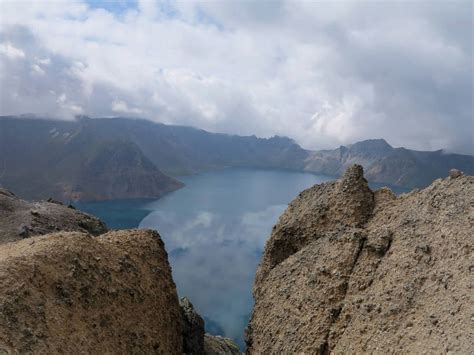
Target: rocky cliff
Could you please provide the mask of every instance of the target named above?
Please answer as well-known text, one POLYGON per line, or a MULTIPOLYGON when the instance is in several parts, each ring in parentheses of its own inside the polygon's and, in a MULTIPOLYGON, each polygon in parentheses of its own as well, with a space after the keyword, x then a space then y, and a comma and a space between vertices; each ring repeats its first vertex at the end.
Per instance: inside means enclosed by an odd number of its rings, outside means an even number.
POLYGON ((29 202, 19 199, 9 191, 0 190, 0 353, 115 353, 119 354, 140 353, 173 354, 238 354, 240 349, 230 339, 204 334, 204 321, 195 311, 190 301, 185 298, 179 302, 163 242, 157 232, 146 230, 126 230, 106 233, 107 229, 100 220, 55 201, 43 202, 29 202))
POLYGON ((181 325, 181 315, 175 287, 163 243, 156 232, 146 231, 117 231, 94 238, 86 234, 75 232, 62 232, 5 244, 0 247, 0 343, 3 350, 22 353, 147 353, 180 354, 182 348, 181 325))
POLYGON ((91 234, 96 236, 105 233, 107 229, 104 223, 97 218, 77 210, 70 206, 68 207, 57 201, 52 200, 40 202, 29 202, 18 198, 11 192, 0 188, 0 244, 15 241, 34 236, 59 231, 77 231, 91 234))
POLYGON ((277 223, 265 248, 264 256, 257 272, 254 288, 255 305, 247 335, 248 353, 407 353, 438 352, 470 353, 474 352, 473 333, 474 300, 473 295, 474 178, 453 171, 449 178, 437 180, 427 188, 397 197, 386 188, 371 192, 363 175, 362 167, 357 165, 348 169, 339 181, 314 186, 302 192, 289 206, 277 223))

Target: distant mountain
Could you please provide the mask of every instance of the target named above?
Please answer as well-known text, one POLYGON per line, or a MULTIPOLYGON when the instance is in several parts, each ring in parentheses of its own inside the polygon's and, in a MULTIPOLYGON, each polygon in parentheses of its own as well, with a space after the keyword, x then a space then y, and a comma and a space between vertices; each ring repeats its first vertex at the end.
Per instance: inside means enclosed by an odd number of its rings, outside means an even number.
POLYGON ((141 197, 158 197, 183 185, 168 175, 177 176, 230 167, 276 168, 338 176, 349 166, 355 163, 363 165, 370 181, 406 187, 420 187, 428 185, 433 179, 446 176, 450 168, 458 168, 469 174, 474 174, 474 157, 465 155, 447 154, 442 151, 422 152, 401 148, 393 148, 384 140, 367 140, 333 150, 311 151, 303 149, 291 139, 284 137, 262 138, 214 133, 190 127, 167 125, 140 119, 120 118, 79 118, 73 121, 63 121, 26 117, 0 117, 0 184, 24 198, 39 199, 51 197, 63 200, 94 200, 141 197))
POLYGON ((359 164, 364 167, 366 178, 370 181, 406 187, 423 187, 429 185, 434 179, 447 176, 448 171, 453 168, 462 170, 469 174, 474 174, 474 157, 469 155, 447 154, 441 150, 432 152, 411 150, 404 148, 394 148, 382 139, 364 140, 348 146, 342 146, 333 150, 323 150, 310 153, 305 162, 305 170, 316 173, 340 176, 350 165, 359 164))
POLYGON ((299 170, 303 169, 308 152, 302 148, 289 138, 276 136, 268 139, 251 136, 241 136, 207 132, 203 130, 190 127, 161 124, 139 119, 116 118, 110 119, 106 118, 90 119, 85 118, 76 122, 77 127, 88 134, 92 134, 99 140, 123 140, 134 142, 154 164, 167 174, 176 176, 196 173, 209 170, 240 166, 245 167, 276 168, 299 170))
POLYGON ((85 117, 72 121, 63 121, 26 117, 5 117, 0 117, 0 184, 24 198, 39 199, 51 197, 62 200, 95 200, 142 197, 159 197, 182 186, 180 182, 164 174, 176 175, 189 174, 228 167, 251 167, 302 170, 308 153, 289 138, 279 137, 264 139, 253 136, 244 137, 224 134, 216 134, 189 127, 165 125, 144 120, 121 118, 104 118, 90 119, 85 117))
POLYGON ((46 199, 50 197, 63 201, 80 200, 93 200, 139 198, 157 198, 168 192, 175 190, 183 186, 179 181, 164 174, 147 158, 134 142, 115 139, 102 140, 91 131, 83 130, 77 122, 54 121, 31 119, 12 119, 2 118, 0 122, 0 185, 13 191, 19 196, 29 199, 46 199))

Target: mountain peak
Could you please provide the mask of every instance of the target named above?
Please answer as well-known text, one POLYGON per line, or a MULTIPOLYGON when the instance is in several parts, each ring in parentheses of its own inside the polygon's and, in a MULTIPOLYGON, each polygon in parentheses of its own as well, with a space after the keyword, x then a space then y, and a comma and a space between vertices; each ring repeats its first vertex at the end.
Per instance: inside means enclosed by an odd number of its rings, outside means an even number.
POLYGON ((386 140, 382 138, 377 138, 379 139, 369 139, 360 141, 353 144, 350 146, 357 146, 355 145, 364 146, 369 146, 375 148, 393 148, 386 140))
POLYGON ((370 155, 379 154, 385 154, 394 149, 390 144, 388 144, 386 140, 382 139, 369 139, 367 140, 361 141, 353 144, 349 146, 350 150, 354 152, 365 154, 372 154, 370 155))

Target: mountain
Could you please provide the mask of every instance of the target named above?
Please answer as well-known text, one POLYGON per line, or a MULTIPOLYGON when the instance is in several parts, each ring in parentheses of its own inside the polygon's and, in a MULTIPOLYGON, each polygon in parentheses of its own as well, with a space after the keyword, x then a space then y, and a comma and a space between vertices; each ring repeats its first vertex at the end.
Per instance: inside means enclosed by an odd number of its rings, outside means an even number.
POLYGON ((444 176, 449 169, 456 168, 462 170, 469 174, 474 174, 474 156, 455 154, 448 154, 440 150, 431 152, 410 150, 405 148, 393 148, 383 138, 363 141, 347 146, 342 146, 334 150, 326 150, 311 152, 305 161, 305 170, 316 173, 339 176, 352 164, 361 164, 366 171, 365 175, 369 181, 405 187, 425 187, 435 179, 444 176))
POLYGON ((428 185, 433 179, 441 177, 452 168, 458 168, 469 174, 474 174, 474 156, 447 154, 442 151, 424 152, 392 147, 382 139, 364 141, 332 150, 311 151, 303 149, 291 139, 284 137, 261 138, 214 133, 190 127, 166 125, 141 119, 121 118, 93 118, 81 117, 72 121, 61 121, 42 118, 2 116, 0 120, 0 184, 25 198, 38 199, 53 197, 62 201, 75 200, 95 200, 142 197, 159 197, 182 186, 180 182, 171 177, 230 167, 244 167, 286 169, 336 176, 341 175, 347 167, 354 163, 361 164, 366 170, 366 176, 370 181, 404 187, 422 187, 428 185))
POLYGON ((387 187, 372 192, 363 176, 363 167, 356 165, 349 168, 340 180, 314 186, 302 192, 290 204, 273 229, 257 271, 253 292, 255 303, 247 334, 248 354, 306 353, 310 354, 415 353, 471 353, 473 348, 472 337, 473 308, 472 289, 472 257, 474 228, 472 222, 474 214, 474 176, 463 176, 459 171, 453 170, 448 178, 436 180, 427 188, 396 197, 387 187))
POLYGON ((79 122, 57 121, 32 119, 2 118, 0 122, 0 183, 20 196, 29 199, 45 199, 51 197, 60 201, 81 200, 96 200, 130 198, 155 198, 184 186, 180 182, 164 174, 143 154, 138 145, 131 141, 114 138, 103 139, 92 130, 84 129, 79 122))

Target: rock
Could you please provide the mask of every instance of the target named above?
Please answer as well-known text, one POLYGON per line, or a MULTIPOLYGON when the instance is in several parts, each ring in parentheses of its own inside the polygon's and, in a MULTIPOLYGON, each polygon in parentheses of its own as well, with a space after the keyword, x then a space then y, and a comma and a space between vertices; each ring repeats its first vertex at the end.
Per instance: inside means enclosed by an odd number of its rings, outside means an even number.
POLYGON ((360 226, 364 225, 369 218, 375 205, 373 192, 369 189, 367 181, 363 178, 363 171, 361 165, 354 165, 345 173, 341 179, 335 182, 324 183, 303 191, 289 206, 280 218, 279 223, 275 226, 271 237, 267 242, 262 261, 257 271, 256 278, 258 284, 262 281, 271 269, 309 244, 323 236, 331 234, 335 237, 348 230, 356 231, 360 226))
POLYGON ((187 297, 182 297, 180 301, 181 312, 183 320, 183 354, 202 354, 204 351, 204 321, 200 315, 195 311, 193 306, 187 297))
POLYGON ((453 353, 469 353, 473 352, 470 315, 474 314, 474 301, 472 297, 472 275, 469 269, 474 248, 474 177, 461 175, 454 179, 437 180, 427 188, 395 197, 389 190, 383 189, 374 194, 367 186, 360 167, 351 167, 339 181, 314 186, 302 192, 288 207, 279 220, 267 242, 261 263, 258 268, 254 286, 255 305, 246 338, 249 353, 397 353, 401 352, 422 353, 435 353, 448 347, 453 353), (463 312, 446 312, 459 309, 463 312))
POLYGON ((180 299, 180 304, 183 321, 183 354, 202 354, 206 355, 229 354, 239 354, 241 353, 238 347, 233 340, 220 336, 205 334, 204 322, 202 318, 195 310, 188 298, 184 297, 180 299))
POLYGON ((156 232, 145 230, 129 230, 108 233, 95 238, 80 232, 64 232, 46 235, 2 245, 0 251, 0 349, 8 353, 147 353, 182 354, 182 325, 181 312, 164 245, 156 232))
POLYGON ((451 169, 449 172, 449 176, 451 179, 455 179, 463 175, 463 172, 457 169, 451 169))
POLYGON ((79 211, 67 207, 56 201, 46 202, 30 202, 20 199, 10 192, 0 188, 0 244, 20 240, 24 238, 45 234, 58 231, 75 231, 88 233, 96 236, 106 232, 107 229, 104 223, 95 217, 79 211))
POLYGON ((220 336, 214 336, 209 334, 205 334, 204 343, 204 355, 225 355, 242 354, 235 342, 228 338, 220 336))

